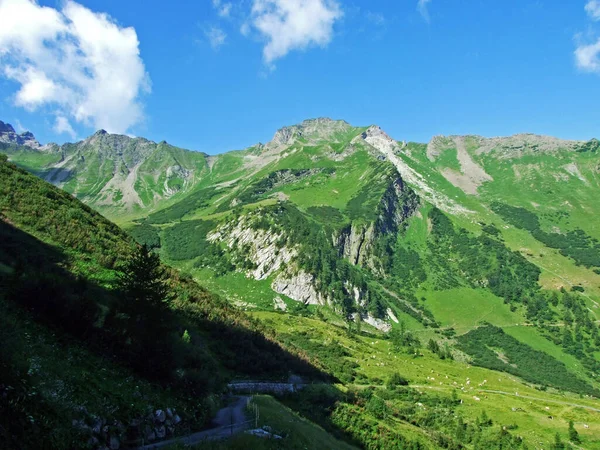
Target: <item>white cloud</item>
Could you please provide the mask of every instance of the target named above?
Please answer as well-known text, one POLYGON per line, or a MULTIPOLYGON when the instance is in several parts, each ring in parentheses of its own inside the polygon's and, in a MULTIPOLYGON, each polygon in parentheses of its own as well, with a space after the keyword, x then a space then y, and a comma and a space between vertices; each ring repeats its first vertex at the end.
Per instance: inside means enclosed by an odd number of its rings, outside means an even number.
POLYGON ((575 58, 577 67, 582 71, 589 72, 600 73, 600 39, 598 39, 596 43, 590 44, 580 44, 575 51, 575 58))
POLYGON ((589 0, 585 6, 585 10, 589 16, 591 18, 596 21, 600 21, 600 0, 589 0))
POLYGON ((224 17, 229 17, 232 9, 232 3, 228 2, 223 2, 220 0, 212 0, 213 7, 216 9, 219 16, 224 17))
POLYGON ((240 32, 244 37, 248 37, 250 34, 251 30, 251 26, 248 22, 244 22, 240 27, 240 32))
POLYGON ((16 119, 13 121, 17 132, 18 133, 20 134, 28 130, 20 121, 19 119, 16 119))
POLYGON ((426 22, 429 23, 430 21, 430 17, 428 9, 428 4, 432 1, 430 0, 418 0, 417 9, 418 11, 426 22))
POLYGON ((215 26, 213 26, 205 30, 205 35, 209 42, 211 46, 214 50, 218 50, 225 43, 227 35, 223 30, 215 26))
POLYGON ((386 21, 384 16, 383 15, 383 14, 370 11, 369 10, 366 14, 367 21, 368 20, 375 25, 380 26, 384 25, 386 21))
POLYGON ((333 34, 333 24, 344 15, 336 0, 253 0, 251 23, 252 27, 257 30, 266 41, 263 51, 263 59, 269 66, 277 59, 283 57, 293 50, 303 50, 314 45, 324 47, 331 41, 333 34))
POLYGON ((70 135, 72 139, 76 139, 76 133, 69 121, 66 117, 58 115, 56 119, 53 129, 56 133, 60 134, 64 133, 70 135))
MULTIPOLYGON (((94 12, 71 0, 65 0, 60 10, 41 6, 34 0, 0 0, 0 74, 17 82, 20 86, 14 97, 15 104, 30 110, 36 110, 47 105, 57 111, 57 123, 64 125, 61 116, 70 127, 68 118, 87 125, 105 129, 110 132, 122 133, 143 119, 143 108, 140 102, 140 94, 150 91, 150 81, 139 53, 139 43, 135 29, 121 27, 107 14, 94 12)), ((62 132, 70 133, 69 129, 62 125, 62 132)))

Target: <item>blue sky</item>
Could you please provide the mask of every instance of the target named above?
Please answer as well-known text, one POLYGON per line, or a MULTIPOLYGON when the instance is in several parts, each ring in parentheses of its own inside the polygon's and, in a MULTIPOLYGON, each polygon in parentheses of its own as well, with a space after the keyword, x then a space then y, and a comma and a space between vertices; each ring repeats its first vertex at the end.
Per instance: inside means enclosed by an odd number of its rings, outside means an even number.
POLYGON ((600 1, 596 0, 427 0, 205 0, 167 3, 150 0, 96 0, 62 1, 0 0, 0 119, 34 132, 41 142, 81 139, 102 127, 213 154, 268 141, 278 127, 321 116, 343 119, 355 125, 378 124, 396 139, 426 142, 436 134, 478 134, 490 136, 529 132, 574 139, 600 138, 600 61, 600 1))

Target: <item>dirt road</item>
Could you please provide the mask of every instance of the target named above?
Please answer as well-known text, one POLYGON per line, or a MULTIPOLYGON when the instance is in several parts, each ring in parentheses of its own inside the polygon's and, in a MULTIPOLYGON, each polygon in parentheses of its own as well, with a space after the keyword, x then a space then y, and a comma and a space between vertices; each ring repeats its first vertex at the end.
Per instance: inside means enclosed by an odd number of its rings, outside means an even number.
POLYGON ((187 436, 171 439, 139 447, 139 450, 144 450, 157 449, 179 443, 188 446, 198 444, 204 441, 224 439, 230 436, 242 432, 250 427, 245 412, 247 404, 251 397, 249 396, 237 396, 235 401, 228 406, 219 410, 216 415, 213 421, 215 428, 191 434, 187 436))

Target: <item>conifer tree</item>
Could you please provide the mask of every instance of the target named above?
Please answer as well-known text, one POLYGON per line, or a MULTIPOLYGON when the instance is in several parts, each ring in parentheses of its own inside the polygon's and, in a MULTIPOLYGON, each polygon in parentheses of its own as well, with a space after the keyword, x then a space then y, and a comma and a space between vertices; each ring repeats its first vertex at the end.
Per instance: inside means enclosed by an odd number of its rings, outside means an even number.
POLYGON ((119 291, 123 297, 120 310, 124 315, 124 338, 128 348, 130 363, 140 370, 147 370, 150 366, 156 375, 160 376, 168 370, 172 357, 169 334, 171 321, 171 312, 169 306, 170 297, 164 269, 161 265, 159 256, 148 249, 145 244, 136 249, 132 256, 123 267, 118 282, 119 291))
POLYGON ((576 444, 580 444, 581 440, 577 431, 574 427, 574 422, 571 420, 569 423, 569 440, 576 444))
POLYGON ((565 444, 563 443, 559 433, 557 432, 555 436, 555 441, 553 446, 553 450, 564 450, 565 448, 565 444))
POLYGON ((155 310, 163 310, 168 308, 168 288, 165 282, 165 272, 160 263, 160 257, 155 253, 150 251, 145 244, 137 249, 129 261, 127 261, 119 278, 119 287, 134 310, 138 310, 142 314, 149 308, 155 310))

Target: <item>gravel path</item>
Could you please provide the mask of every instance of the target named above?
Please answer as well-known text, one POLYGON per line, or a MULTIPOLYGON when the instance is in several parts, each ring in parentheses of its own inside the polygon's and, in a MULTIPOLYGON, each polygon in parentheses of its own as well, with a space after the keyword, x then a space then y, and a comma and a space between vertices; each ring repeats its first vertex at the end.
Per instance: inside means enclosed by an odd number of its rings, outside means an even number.
POLYGON ((235 402, 228 406, 218 411, 213 423, 216 428, 211 429, 195 433, 185 436, 171 439, 139 447, 139 450, 148 450, 161 448, 179 443, 188 446, 195 445, 205 441, 224 439, 232 435, 244 431, 249 428, 245 412, 246 406, 251 397, 249 396, 237 396, 235 402))

